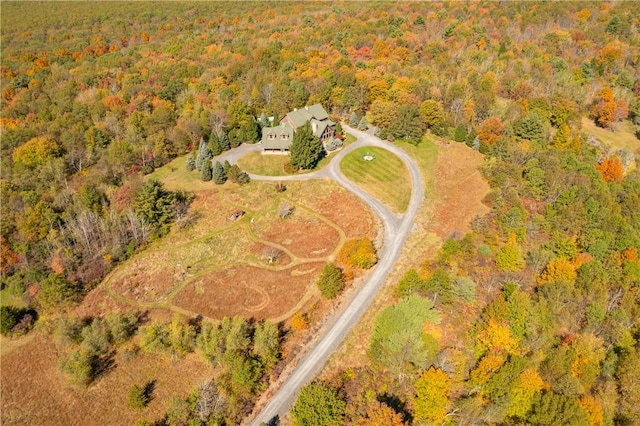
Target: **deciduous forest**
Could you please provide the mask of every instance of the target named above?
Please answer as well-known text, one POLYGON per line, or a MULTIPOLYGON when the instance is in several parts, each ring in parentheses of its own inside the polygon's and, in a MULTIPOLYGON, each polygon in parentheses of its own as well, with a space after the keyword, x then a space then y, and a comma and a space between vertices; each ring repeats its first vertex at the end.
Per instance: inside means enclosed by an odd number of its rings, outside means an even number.
MULTIPOLYGON (((177 157, 192 153, 187 162, 212 185, 224 183, 230 167, 244 184, 247 176, 235 165, 210 164, 212 156, 239 145, 258 142, 265 117, 281 117, 292 109, 320 102, 334 119, 360 129, 375 128, 379 138, 419 145, 427 139, 464 144, 486 156, 481 173, 492 189, 484 201, 491 212, 472 221, 470 234, 449 236, 435 258, 423 258, 392 285, 393 303, 378 312, 368 341, 367 363, 330 372, 303 389, 289 416, 296 425, 521 424, 630 425, 640 423, 640 171, 640 2, 267 3, 113 2, 3 2, 1 21, 1 166, 0 269, 2 288, 2 334, 16 339, 27 333, 47 333, 70 348, 59 368, 80 389, 107 370, 111 350, 126 350, 136 332, 142 350, 180 356, 197 350, 222 373, 216 383, 206 383, 168 408, 162 424, 238 424, 247 414, 280 357, 281 330, 271 322, 229 317, 217 323, 192 323, 177 317, 172 322, 143 324, 138 312, 119 313, 87 322, 64 314, 82 300, 115 267, 189 218, 192 193, 167 190, 161 182, 143 177, 177 157)), ((323 272, 322 294, 335 298, 343 287, 341 271, 332 265, 323 272)), ((131 384, 128 401, 132 409, 144 407, 152 390, 144 383, 131 384)))

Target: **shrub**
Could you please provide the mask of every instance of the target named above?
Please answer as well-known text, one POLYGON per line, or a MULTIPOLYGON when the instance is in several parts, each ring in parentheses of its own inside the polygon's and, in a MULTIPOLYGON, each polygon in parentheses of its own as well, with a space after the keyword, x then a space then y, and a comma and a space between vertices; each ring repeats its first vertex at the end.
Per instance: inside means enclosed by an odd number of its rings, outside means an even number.
POLYGON ((5 335, 5 336, 9 334, 18 321, 19 314, 19 310, 12 306, 0 306, 0 334, 5 335))
POLYGON ((306 315, 301 312, 298 312, 292 317, 291 324, 293 330, 296 331, 301 331, 307 329, 309 326, 308 320, 306 315))
POLYGON ((338 261, 350 267, 355 268, 368 269, 374 266, 377 262, 377 256, 372 241, 366 238, 348 240, 344 245, 337 256, 338 261))
POLYGON ((339 295, 343 291, 345 283, 342 271, 332 263, 327 263, 324 267, 318 280, 317 285, 323 297, 328 299, 332 299, 339 295))
POLYGON ((127 402, 128 406, 134 409, 139 410, 143 409, 149 403, 150 399, 145 387, 140 386, 134 383, 130 388, 128 393, 127 402))

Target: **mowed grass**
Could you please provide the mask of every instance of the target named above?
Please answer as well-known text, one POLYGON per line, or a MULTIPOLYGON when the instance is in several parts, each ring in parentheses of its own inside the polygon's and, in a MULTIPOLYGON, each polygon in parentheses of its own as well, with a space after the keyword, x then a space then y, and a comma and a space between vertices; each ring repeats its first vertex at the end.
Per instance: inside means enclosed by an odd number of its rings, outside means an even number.
POLYGON ((375 147, 363 147, 351 152, 342 160, 340 167, 345 176, 369 193, 391 208, 394 212, 401 213, 405 211, 409 203, 411 194, 411 183, 408 170, 402 161, 396 156, 387 150, 375 147), (367 153, 375 155, 375 161, 365 161, 362 157, 367 153))
POLYGON ((633 153, 640 148, 640 140, 635 136, 632 123, 628 120, 618 123, 614 126, 615 131, 598 127, 592 120, 586 117, 582 117, 582 128, 584 132, 589 135, 592 135, 602 142, 607 144, 615 149, 626 149, 631 153, 633 153))
POLYGON ((237 163, 240 168, 245 171, 252 174, 266 176, 279 176, 287 174, 284 168, 290 159, 289 155, 273 154, 263 154, 260 152, 252 152, 238 159, 237 163))
POLYGON ((190 154, 178 157, 167 164, 157 169, 152 173, 145 177, 145 179, 156 179, 162 182, 167 190, 188 190, 190 191, 212 189, 217 186, 212 182, 205 182, 200 179, 201 174, 198 170, 190 171, 186 170, 186 159, 190 154))

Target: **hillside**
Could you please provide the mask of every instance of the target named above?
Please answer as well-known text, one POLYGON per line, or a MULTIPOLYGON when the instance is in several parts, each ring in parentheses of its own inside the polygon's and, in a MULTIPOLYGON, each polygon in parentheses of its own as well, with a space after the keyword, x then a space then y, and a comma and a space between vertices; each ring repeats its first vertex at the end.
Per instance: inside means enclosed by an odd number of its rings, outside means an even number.
MULTIPOLYGON (((208 159, 243 144, 259 143, 266 116, 279 118, 295 108, 321 103, 333 121, 369 131, 405 150, 419 164, 426 190, 420 214, 402 256, 373 309, 341 349, 345 361, 334 363, 305 391, 291 414, 282 421, 302 424, 634 424, 640 421, 640 2, 3 2, 0 16, 0 304, 2 308, 2 424, 46 423, 47 411, 59 406, 85 411, 96 397, 106 406, 129 410, 119 420, 113 412, 107 423, 130 423, 138 419, 174 424, 193 423, 235 424, 247 419, 261 393, 284 369, 293 351, 301 350, 324 319, 368 273, 354 264, 381 249, 377 219, 353 194, 325 181, 283 186, 250 180, 239 166, 298 174, 296 166, 286 161, 262 161, 255 153, 233 164, 212 164, 208 159), (181 365, 194 373, 173 384, 142 372, 142 359, 154 358, 155 368, 170 374, 181 365), (329 418, 306 419, 305 392, 318 392, 328 404, 329 418), (322 299, 315 284, 322 274, 342 295, 322 299), (60 389, 46 395, 24 371, 43 371, 43 383, 60 389), (106 384, 122 389, 112 402, 106 384), (342 246, 361 248, 341 257, 342 246), (34 404, 20 410, 25 397, 34 404)), ((341 170, 401 216, 409 193, 406 171, 394 156, 379 151, 381 168, 372 171, 348 157, 341 170)), ((53 423, 70 423, 73 416, 62 412, 53 423)), ((99 413, 87 410, 85 419, 99 419, 99 413)))

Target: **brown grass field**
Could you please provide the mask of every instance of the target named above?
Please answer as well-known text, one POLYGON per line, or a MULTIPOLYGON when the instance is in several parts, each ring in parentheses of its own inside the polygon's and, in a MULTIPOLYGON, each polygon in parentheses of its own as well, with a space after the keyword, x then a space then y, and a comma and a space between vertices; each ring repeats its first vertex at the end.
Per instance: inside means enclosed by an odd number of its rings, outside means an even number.
MULTIPOLYGON (((310 312, 312 322, 321 320, 332 304, 322 300, 314 283, 323 265, 334 258, 346 238, 368 236, 372 238, 378 234, 377 221, 368 208, 355 196, 329 180, 286 183, 287 191, 277 194, 273 183, 253 182, 245 186, 228 183, 221 186, 200 182, 196 173, 187 174, 180 159, 154 173, 170 190, 187 189, 197 195, 189 210, 199 216, 192 226, 179 230, 175 226, 168 236, 153 243, 116 268, 70 313, 82 317, 100 316, 115 310, 146 311, 148 320, 170 321, 175 312, 190 317, 201 316, 214 319, 236 315, 285 322, 298 311, 310 312), (290 219, 278 218, 277 207, 285 199, 296 207, 290 219), (267 247, 277 247, 283 253, 270 265, 264 255, 267 247), (238 208, 246 214, 234 222, 229 220, 229 214, 238 208)), ((43 333, 35 331, 22 339, 2 339, 1 425, 131 425, 139 419, 158 420, 162 415, 171 396, 186 397, 189 390, 214 374, 213 368, 195 353, 177 361, 165 356, 138 354, 131 360, 125 360, 122 349, 115 356, 115 367, 101 376, 86 389, 79 389, 68 384, 58 367, 58 360, 66 350, 43 333), (151 403, 140 412, 133 410, 126 405, 127 392, 133 383, 142 385, 151 380, 157 381, 151 403)), ((311 330, 293 335, 287 342, 286 353, 292 357, 311 330)))

